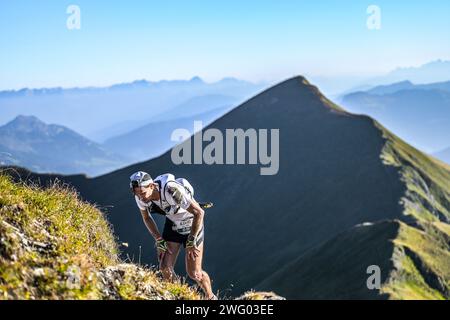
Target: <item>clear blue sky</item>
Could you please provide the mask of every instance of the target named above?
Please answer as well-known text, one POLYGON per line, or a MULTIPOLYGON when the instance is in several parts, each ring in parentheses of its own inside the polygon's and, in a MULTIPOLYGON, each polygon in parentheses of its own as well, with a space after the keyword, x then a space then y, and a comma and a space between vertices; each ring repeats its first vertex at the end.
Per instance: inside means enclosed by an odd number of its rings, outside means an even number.
POLYGON ((421 1, 363 0, 308 1, 294 0, 213 0, 127 1, 67 1, 45 0, 35 1, 5 0, 0 2, 0 90, 34 87, 106 85, 138 79, 185 79, 197 75, 210 82, 229 76, 255 81, 279 79, 296 74, 307 74, 322 76, 374 75, 384 73, 398 66, 416 66, 437 59, 450 59, 450 1, 434 0, 421 1), (366 28, 367 8, 372 3, 381 8, 381 30, 374 31, 366 28), (81 30, 66 29, 67 8, 72 3, 81 8, 81 30))

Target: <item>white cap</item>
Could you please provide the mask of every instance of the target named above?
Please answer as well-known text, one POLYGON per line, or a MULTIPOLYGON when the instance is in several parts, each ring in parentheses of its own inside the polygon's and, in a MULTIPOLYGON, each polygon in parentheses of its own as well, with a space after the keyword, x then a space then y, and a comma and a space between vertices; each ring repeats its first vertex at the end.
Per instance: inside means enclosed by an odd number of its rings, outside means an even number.
POLYGON ((140 171, 133 173, 130 177, 130 188, 141 186, 145 187, 153 183, 153 179, 151 177, 148 173, 141 171, 140 171))

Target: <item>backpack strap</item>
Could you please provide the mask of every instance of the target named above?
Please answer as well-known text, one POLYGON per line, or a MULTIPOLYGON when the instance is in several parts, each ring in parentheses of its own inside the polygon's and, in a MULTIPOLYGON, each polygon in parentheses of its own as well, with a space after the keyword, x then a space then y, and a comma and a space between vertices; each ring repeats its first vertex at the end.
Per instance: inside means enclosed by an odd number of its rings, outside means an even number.
MULTIPOLYGON (((153 201, 151 201, 152 205, 152 209, 154 209, 154 212, 157 213, 164 215, 168 214, 153 201)), ((158 189, 160 196, 160 200, 162 203, 161 192, 161 182, 162 181, 158 180, 153 181, 158 184, 158 189)))
POLYGON ((151 207, 147 208, 148 213, 150 214, 154 213, 164 215, 165 217, 166 213, 164 210, 163 210, 156 204, 152 201, 151 202, 151 207))
POLYGON ((161 196, 161 181, 159 180, 155 180, 155 181, 158 185, 158 190, 160 195, 160 199, 162 199, 161 196))
MULTIPOLYGON (((166 182, 163 189, 163 193, 166 201, 167 201, 165 195, 166 190, 168 183, 173 181, 177 182, 174 180, 168 180, 170 181, 166 181, 166 182)), ((174 214, 178 213, 179 209, 180 211, 180 207, 181 206, 177 205, 175 210, 174 213, 174 214)))

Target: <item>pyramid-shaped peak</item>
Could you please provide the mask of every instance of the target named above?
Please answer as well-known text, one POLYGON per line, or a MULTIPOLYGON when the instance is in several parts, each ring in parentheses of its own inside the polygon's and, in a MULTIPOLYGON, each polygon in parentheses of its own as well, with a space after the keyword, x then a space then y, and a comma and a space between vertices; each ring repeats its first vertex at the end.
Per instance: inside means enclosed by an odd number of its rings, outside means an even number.
POLYGON ((270 88, 266 91, 269 91, 276 88, 290 88, 294 90, 308 90, 314 92, 315 94, 319 94, 322 95, 316 86, 315 86, 308 81, 305 77, 301 75, 297 75, 281 82, 270 88))

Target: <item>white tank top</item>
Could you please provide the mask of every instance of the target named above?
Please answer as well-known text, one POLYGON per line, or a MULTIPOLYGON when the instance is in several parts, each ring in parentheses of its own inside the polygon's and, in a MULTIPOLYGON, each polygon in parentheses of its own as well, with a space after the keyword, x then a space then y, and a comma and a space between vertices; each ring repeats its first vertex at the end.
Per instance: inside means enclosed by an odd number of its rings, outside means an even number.
MULTIPOLYGON (((190 205, 193 199, 193 187, 184 179, 175 179, 174 175, 170 174, 164 174, 155 178, 154 182, 159 184, 160 200, 154 201, 153 202, 156 205, 165 212, 165 217, 174 223, 172 229, 177 232, 184 235, 190 233, 194 215, 186 210, 190 205), (185 187, 187 182, 189 187, 185 187)), ((152 202, 145 203, 136 196, 135 195, 136 203, 141 210, 145 210, 151 206, 152 202)))

